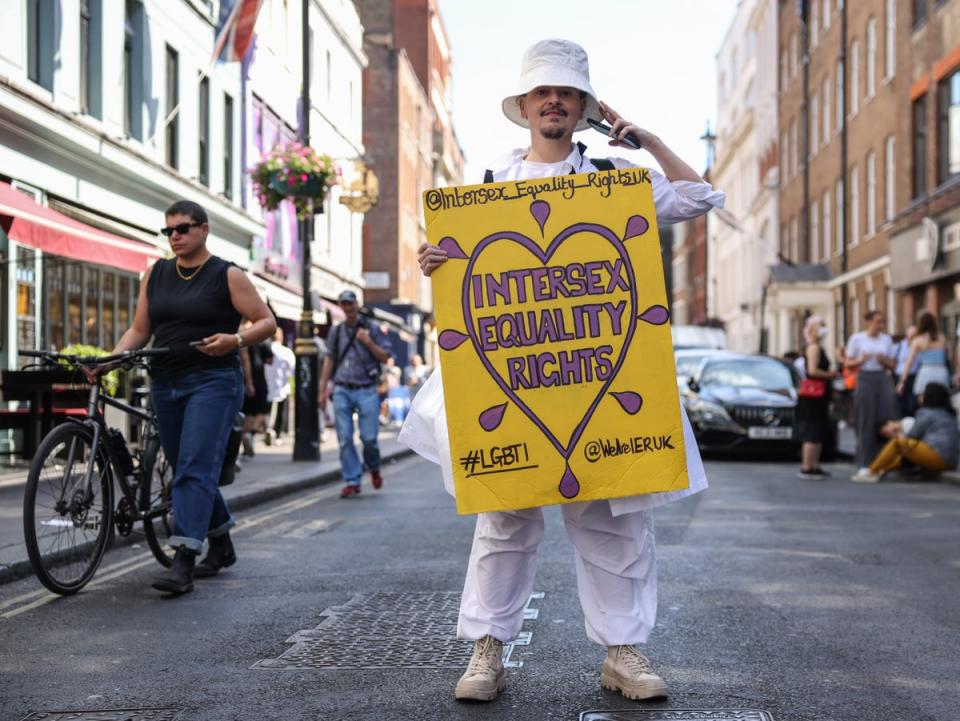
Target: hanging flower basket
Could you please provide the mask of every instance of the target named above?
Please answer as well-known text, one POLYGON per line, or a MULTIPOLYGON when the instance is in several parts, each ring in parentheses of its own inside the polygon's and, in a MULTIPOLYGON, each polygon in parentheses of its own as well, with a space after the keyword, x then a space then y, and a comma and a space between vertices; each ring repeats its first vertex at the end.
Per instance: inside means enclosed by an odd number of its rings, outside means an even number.
POLYGON ((294 143, 275 149, 264 156, 260 162, 250 170, 254 191, 262 208, 269 211, 276 210, 283 200, 290 200, 296 208, 298 217, 304 218, 321 211, 325 196, 329 189, 339 181, 341 171, 330 157, 300 143, 294 143))

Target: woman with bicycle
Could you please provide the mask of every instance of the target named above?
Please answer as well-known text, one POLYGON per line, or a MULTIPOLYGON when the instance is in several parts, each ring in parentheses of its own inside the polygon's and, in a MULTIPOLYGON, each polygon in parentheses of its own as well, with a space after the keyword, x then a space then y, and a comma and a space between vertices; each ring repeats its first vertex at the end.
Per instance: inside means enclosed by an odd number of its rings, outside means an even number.
MULTIPOLYGON (((155 358, 151 365, 151 396, 164 452, 175 471, 172 490, 174 533, 168 542, 177 551, 171 568, 153 579, 153 588, 177 595, 193 590, 193 578, 211 576, 235 562, 236 556, 228 530, 235 524, 217 486, 230 429, 244 399, 244 383, 237 350, 272 336, 276 327, 275 319, 243 270, 207 251, 208 219, 202 206, 182 199, 169 207, 165 213, 166 225, 160 231, 169 239, 174 258, 157 261, 145 274, 132 324, 122 336, 113 353, 142 348, 152 337, 155 346, 169 348, 169 354, 155 358), (210 539, 209 551, 203 562, 195 566, 195 558, 202 549, 204 538, 210 539), (252 321, 251 326, 238 333, 242 319, 252 321)), ((91 380, 106 368, 85 371, 91 380)))

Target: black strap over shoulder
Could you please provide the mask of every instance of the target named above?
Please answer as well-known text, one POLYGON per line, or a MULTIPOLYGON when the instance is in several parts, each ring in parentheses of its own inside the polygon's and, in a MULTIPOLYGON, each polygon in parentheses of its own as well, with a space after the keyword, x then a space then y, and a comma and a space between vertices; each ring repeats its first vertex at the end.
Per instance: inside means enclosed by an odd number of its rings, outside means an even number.
MULTIPOLYGON (((586 145, 581 142, 577 142, 577 147, 583 159, 593 164, 598 171, 606 171, 613 170, 615 167, 612 161, 606 158, 587 158, 585 154, 587 149, 586 145)), ((483 183, 488 184, 494 182, 494 175, 492 169, 485 169, 483 183)))

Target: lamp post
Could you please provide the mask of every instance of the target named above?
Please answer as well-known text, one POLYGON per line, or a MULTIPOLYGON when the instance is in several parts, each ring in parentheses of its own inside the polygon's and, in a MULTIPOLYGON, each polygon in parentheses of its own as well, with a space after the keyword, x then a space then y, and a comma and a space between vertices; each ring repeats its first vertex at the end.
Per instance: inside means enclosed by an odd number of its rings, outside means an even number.
MULTIPOLYGON (((313 231, 313 215, 299 221, 299 233, 302 251, 302 284, 303 306, 295 347, 296 362, 295 435, 293 451, 293 461, 315 461, 320 459, 319 434, 319 415, 317 410, 319 363, 318 350, 313 338, 313 310, 311 286, 311 246, 313 231)), ((310 0, 302 0, 302 83, 300 109, 299 140, 304 147, 310 144, 310 59, 309 10, 310 0)))

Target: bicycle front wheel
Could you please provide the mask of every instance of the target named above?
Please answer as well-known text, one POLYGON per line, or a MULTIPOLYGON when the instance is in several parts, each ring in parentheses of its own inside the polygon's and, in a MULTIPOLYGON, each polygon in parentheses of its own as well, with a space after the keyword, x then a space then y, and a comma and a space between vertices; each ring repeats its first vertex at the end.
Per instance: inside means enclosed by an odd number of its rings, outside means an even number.
POLYGON ((155 436, 147 440, 141 465, 140 494, 139 502, 141 512, 147 514, 143 521, 145 538, 156 559, 165 567, 171 567, 175 551, 168 545, 168 539, 174 534, 174 525, 172 503, 173 468, 166 458, 158 438, 155 436))
POLYGON ((42 441, 31 464, 25 489, 23 517, 26 548, 34 572, 43 585, 53 592, 63 595, 73 594, 85 586, 94 575, 110 542, 112 532, 113 492, 111 468, 104 448, 93 448, 93 434, 89 427, 68 423, 55 427, 42 441), (93 457, 92 475, 88 483, 87 472, 93 457))

